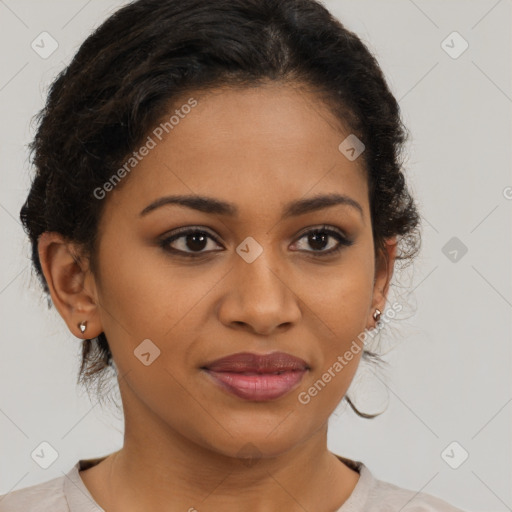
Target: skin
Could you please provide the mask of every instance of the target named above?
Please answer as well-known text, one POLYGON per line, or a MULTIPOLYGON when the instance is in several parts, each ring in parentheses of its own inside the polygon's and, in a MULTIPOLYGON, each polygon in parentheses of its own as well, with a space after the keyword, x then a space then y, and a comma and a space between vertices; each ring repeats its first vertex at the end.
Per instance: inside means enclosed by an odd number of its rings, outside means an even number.
POLYGON ((374 308, 384 309, 395 258, 396 238, 390 239, 384 256, 375 260, 367 182, 359 160, 349 161, 337 148, 350 131, 342 127, 314 93, 284 84, 271 84, 250 89, 222 89, 190 95, 199 103, 137 166, 118 188, 108 194, 100 226, 99 275, 90 273, 85 256, 77 263, 80 248, 55 233, 44 233, 39 240, 39 254, 54 304, 74 335, 83 339, 106 333, 118 371, 125 418, 124 447, 80 475, 98 504, 110 512, 150 510, 183 511, 332 511, 340 507, 352 492, 360 476, 327 450, 327 421, 347 391, 359 363, 362 350, 306 405, 299 403, 298 394, 309 389, 365 329, 375 328, 374 308), (208 361, 243 351, 263 354, 280 350, 304 359, 311 367, 297 389, 276 400, 264 402, 242 400, 214 386, 200 368, 208 361), (237 217, 202 212, 177 205, 165 205, 140 218, 139 213, 154 200, 170 194, 202 194, 235 204, 240 209, 237 217), (338 205, 281 220, 282 209, 290 201, 334 192, 346 195, 359 203, 363 212, 346 205, 338 205), (195 260, 171 254, 158 245, 159 239, 182 227, 197 227, 216 237, 200 248, 183 237, 171 243, 176 250, 204 253, 195 260), (313 246, 304 231, 325 224, 349 236, 355 242, 332 256, 318 256, 339 244, 331 235, 323 245, 313 246), (146 367, 133 353, 144 339, 149 339, 161 350, 160 356, 146 367), (264 249, 254 262, 248 263, 234 250, 249 235, 264 249), (251 461, 239 452, 250 442, 259 452, 251 461), (87 332, 82 336, 76 324, 87 319, 87 332))

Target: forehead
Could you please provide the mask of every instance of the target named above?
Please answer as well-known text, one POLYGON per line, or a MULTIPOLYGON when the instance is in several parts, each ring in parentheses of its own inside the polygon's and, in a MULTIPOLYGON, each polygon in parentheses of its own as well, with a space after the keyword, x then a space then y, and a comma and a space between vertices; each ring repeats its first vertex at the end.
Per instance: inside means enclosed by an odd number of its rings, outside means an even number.
POLYGON ((137 162, 123 187, 122 195, 140 211, 150 202, 168 193, 197 194, 213 196, 230 201, 244 202, 265 197, 266 207, 299 197, 321 193, 339 193, 352 195, 363 204, 367 195, 367 183, 361 160, 350 161, 339 151, 339 145, 350 133, 317 95, 302 88, 275 84, 249 88, 223 88, 205 92, 191 93, 174 102, 172 109, 162 115, 161 121, 148 134, 147 145, 152 147, 137 162))

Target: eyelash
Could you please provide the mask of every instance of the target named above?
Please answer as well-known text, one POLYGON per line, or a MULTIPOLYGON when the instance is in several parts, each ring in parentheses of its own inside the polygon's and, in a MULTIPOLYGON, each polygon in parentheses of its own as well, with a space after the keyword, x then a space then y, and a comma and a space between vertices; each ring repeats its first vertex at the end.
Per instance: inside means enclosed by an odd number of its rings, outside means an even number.
MULTIPOLYGON (((191 234, 202 234, 207 235, 210 239, 214 240, 217 244, 221 245, 215 237, 208 232, 197 228, 183 228, 182 230, 174 234, 159 241, 159 245, 166 251, 178 256, 182 256, 188 258, 198 258, 210 252, 219 252, 217 251, 195 252, 188 252, 170 248, 168 247, 173 241, 191 234)), ((297 240, 297 242, 308 235, 323 233, 333 237, 338 241, 338 245, 334 248, 327 251, 305 251, 308 253, 312 253, 322 258, 328 256, 333 255, 339 252, 345 247, 351 246, 354 242, 344 236, 336 230, 331 229, 326 226, 319 227, 308 230, 301 234, 297 240)))

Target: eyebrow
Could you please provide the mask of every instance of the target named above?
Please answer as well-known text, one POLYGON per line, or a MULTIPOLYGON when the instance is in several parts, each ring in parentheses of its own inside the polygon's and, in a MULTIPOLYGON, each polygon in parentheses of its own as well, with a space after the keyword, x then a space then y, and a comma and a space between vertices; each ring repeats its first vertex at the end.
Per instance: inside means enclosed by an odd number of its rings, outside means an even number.
MULTIPOLYGON (((154 201, 143 209, 138 216, 142 217, 155 210, 165 205, 172 204, 183 206, 206 213, 224 215, 233 217, 239 215, 239 210, 236 205, 210 197, 197 195, 176 195, 162 197, 154 201)), ((364 214, 363 209, 359 203, 347 195, 334 193, 330 194, 325 194, 297 200, 289 203, 283 208, 282 219, 301 215, 337 205, 343 205, 348 206, 358 211, 364 221, 364 214)))

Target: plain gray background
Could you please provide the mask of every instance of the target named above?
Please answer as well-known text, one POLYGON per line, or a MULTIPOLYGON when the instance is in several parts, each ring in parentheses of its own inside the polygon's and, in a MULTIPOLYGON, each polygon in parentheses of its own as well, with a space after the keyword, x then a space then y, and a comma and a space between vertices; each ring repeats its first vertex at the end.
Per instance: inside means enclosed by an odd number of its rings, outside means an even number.
MULTIPOLYGON (((375 420, 358 419, 343 402, 330 419, 329 444, 332 451, 364 462, 378 478, 419 491, 434 494, 468 511, 512 511, 511 485, 512 431, 511 313, 512 303, 511 252, 512 215, 511 136, 511 1, 328 0, 324 3, 351 30, 357 33, 376 56, 401 107, 403 118, 412 135, 407 147, 406 173, 422 214, 423 232, 422 252, 414 265, 397 277, 402 289, 395 288, 389 299, 408 304, 402 315, 381 333, 389 369, 376 373, 362 364, 349 393, 365 412, 387 411, 375 420), (467 453, 468 458, 454 470, 447 462, 457 466, 467 453), (457 56, 466 41, 469 48, 457 56)), ((30 119, 41 107, 49 84, 77 50, 81 42, 124 1, 56 1, 0 0, 0 38, 2 61, 0 69, 1 124, 0 129, 0 223, 2 234, 0 257, 0 323, 1 346, 0 401, 0 494, 63 475, 79 459, 105 455, 123 446, 122 418, 92 402, 76 384, 80 344, 54 310, 49 310, 30 269, 29 246, 18 220, 31 179, 26 145, 35 132, 30 119), (47 469, 39 468, 30 455, 44 440, 54 446, 59 458, 47 469), (45 30, 59 43, 55 52, 44 60, 30 45, 45 30)))

